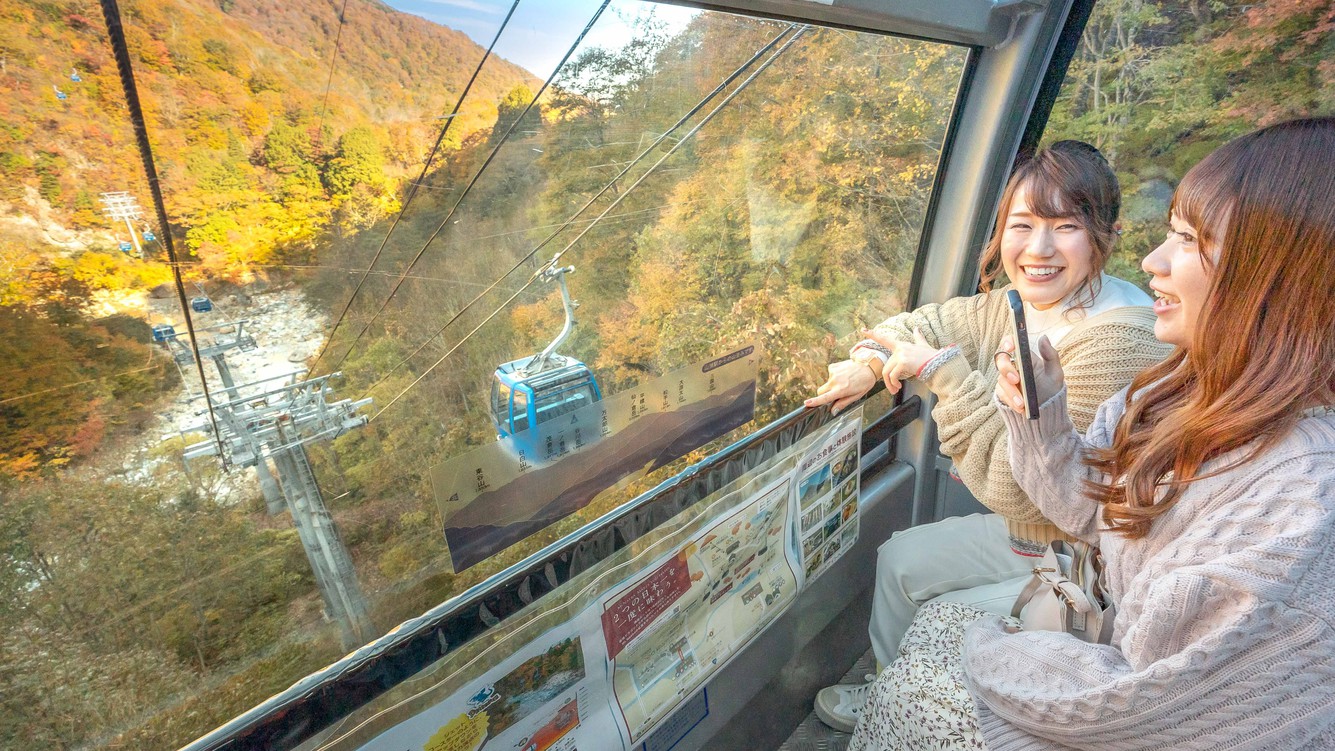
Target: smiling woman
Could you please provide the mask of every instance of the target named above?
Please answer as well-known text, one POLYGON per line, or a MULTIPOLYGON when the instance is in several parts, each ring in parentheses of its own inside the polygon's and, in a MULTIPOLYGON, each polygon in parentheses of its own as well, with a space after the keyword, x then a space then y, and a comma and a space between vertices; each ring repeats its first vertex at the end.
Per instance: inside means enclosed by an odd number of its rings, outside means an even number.
MULTIPOLYGON (((830 403, 837 409, 856 400, 881 377, 893 393, 908 378, 919 379, 939 399, 933 413, 944 452, 966 486, 994 515, 954 518, 909 530, 880 546, 870 633, 877 660, 884 665, 891 663, 915 611, 928 599, 940 596, 989 609, 1008 611, 1029 576, 1034 560, 1053 540, 1065 537, 1031 503, 1012 478, 1004 423, 990 401, 999 374, 993 357, 1011 327, 1004 291, 1013 287, 1024 300, 1031 338, 1043 336, 1056 347, 1073 382, 1076 425, 1088 425, 1098 404, 1127 384, 1138 371, 1161 360, 1169 349, 1153 339, 1149 296, 1130 283, 1102 273, 1115 244, 1121 192, 1110 167, 1098 149, 1079 141, 1061 141, 1020 164, 1012 175, 999 206, 992 238, 983 254, 982 294, 928 306, 887 319, 852 351, 849 361, 830 365, 830 378, 807 405, 830 403), (1000 290, 992 287, 1003 271, 1013 284, 1000 290)), ((857 718, 866 684, 827 687, 816 698, 816 713, 830 726, 850 732, 857 718)))

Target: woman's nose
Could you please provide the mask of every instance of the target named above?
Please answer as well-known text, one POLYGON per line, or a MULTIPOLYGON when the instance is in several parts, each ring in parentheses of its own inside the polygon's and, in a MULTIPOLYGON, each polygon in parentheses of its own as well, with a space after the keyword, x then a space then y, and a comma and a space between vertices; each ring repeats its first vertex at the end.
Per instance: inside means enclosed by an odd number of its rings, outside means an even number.
POLYGON ((1031 234, 1028 245, 1025 250, 1028 255, 1035 258, 1051 258, 1055 253, 1053 232, 1047 228, 1039 228, 1031 234))
POLYGON ((1142 261, 1141 267, 1145 272, 1154 276, 1167 276, 1170 270, 1169 255, 1168 257, 1170 241, 1165 240, 1145 257, 1142 261))

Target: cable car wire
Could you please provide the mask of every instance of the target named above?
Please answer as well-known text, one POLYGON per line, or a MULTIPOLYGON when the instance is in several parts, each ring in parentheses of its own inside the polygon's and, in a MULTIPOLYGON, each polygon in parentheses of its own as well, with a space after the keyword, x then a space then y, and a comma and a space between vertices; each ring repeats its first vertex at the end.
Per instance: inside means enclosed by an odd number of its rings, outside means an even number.
MULTIPOLYGON (((434 240, 449 223, 454 214, 512 134, 550 86, 562 68, 609 5, 611 0, 603 0, 594 14, 540 88, 525 107, 507 128, 444 218, 428 238, 402 273, 405 277, 412 270, 434 240)), ((338 361, 331 369, 336 371, 351 353, 357 343, 392 300, 405 280, 401 277, 372 317, 358 333, 338 361)))
POLYGON ((0 405, 11 403, 35 396, 119 377, 161 368, 162 363, 141 367, 62 385, 25 393, 0 399, 0 405))
MULTIPOLYGON (((604 216, 635 190, 658 166, 662 164, 697 133, 778 59, 809 29, 810 25, 803 25, 778 49, 689 131, 665 154, 611 203, 602 213, 553 258, 552 264, 575 245, 604 216)), ((419 376, 369 419, 375 420, 422 380, 506 307, 540 276, 541 270, 534 274, 526 284, 503 303, 419 376)))
POLYGON ((311 368, 312 373, 323 357, 337 330, 386 247, 390 237, 409 208, 423 183, 451 125, 455 121, 466 98, 518 6, 520 0, 514 0, 513 3, 457 100, 451 113, 446 119, 424 164, 421 173, 416 181, 412 181, 412 185, 401 209, 397 213, 363 275, 356 285, 335 324, 328 334, 311 368))
POLYGON ((344 0, 339 13, 339 23, 336 35, 334 47, 331 57, 325 90, 323 94, 321 111, 315 135, 317 149, 322 145, 323 129, 332 82, 341 45, 341 36, 345 25, 346 11, 348 0, 344 0))
MULTIPOLYGON (((367 395, 378 386, 391 374, 405 365, 466 312, 483 297, 491 292, 513 273, 530 260, 550 242, 576 222, 581 215, 610 190, 637 164, 657 148, 675 132, 739 77, 752 65, 766 54, 788 34, 797 28, 797 24, 790 24, 746 61, 635 157, 614 177, 565 221, 557 225, 555 229, 535 247, 499 277, 488 287, 467 303, 410 354, 387 371, 365 391, 367 395)), ((600 216, 588 221, 585 232, 609 214, 605 210, 600 216)), ((616 216, 621 216, 639 213, 638 211, 616 216)), ((608 208, 614 208, 618 201, 608 208)), ((633 185, 626 193, 634 189, 633 185)))
POLYGON ((175 286, 187 329, 188 337, 208 410, 210 423, 220 459, 227 461, 211 398, 183 280, 180 270, 150 143, 121 17, 116 0, 101 0, 101 6, 125 96, 128 113, 135 135, 158 222, 163 231, 161 241, 171 262, 175 286))

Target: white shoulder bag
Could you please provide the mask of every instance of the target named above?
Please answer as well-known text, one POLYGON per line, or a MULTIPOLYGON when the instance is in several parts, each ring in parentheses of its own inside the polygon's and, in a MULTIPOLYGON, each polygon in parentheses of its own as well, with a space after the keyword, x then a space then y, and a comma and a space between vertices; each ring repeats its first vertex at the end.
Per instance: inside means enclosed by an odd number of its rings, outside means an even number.
POLYGON ((1051 542, 1042 562, 1033 569, 1033 576, 1022 591, 1012 609, 1012 616, 1020 619, 1024 629, 1066 632, 1085 642, 1107 644, 1111 642, 1115 608, 1103 585, 1102 577, 1103 571, 1102 559, 1098 549, 1086 543, 1057 540, 1051 542))

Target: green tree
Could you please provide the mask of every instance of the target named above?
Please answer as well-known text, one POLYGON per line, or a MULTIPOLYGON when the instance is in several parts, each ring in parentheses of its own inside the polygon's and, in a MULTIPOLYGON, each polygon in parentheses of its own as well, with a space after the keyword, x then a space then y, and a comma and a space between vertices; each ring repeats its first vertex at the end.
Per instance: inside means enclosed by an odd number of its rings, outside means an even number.
POLYGON ((536 104, 524 114, 525 109, 534 101, 534 93, 527 85, 518 84, 498 103, 498 113, 491 137, 493 143, 508 131, 522 114, 525 118, 515 127, 514 134, 521 138, 529 136, 536 132, 541 122, 540 107, 536 104))
POLYGON ((351 195, 357 186, 379 187, 385 185, 385 145, 377 133, 369 127, 358 127, 350 130, 339 138, 334 154, 324 168, 324 183, 332 195, 351 195))

